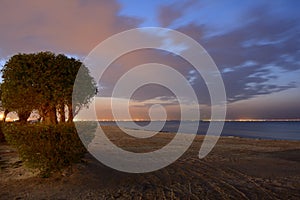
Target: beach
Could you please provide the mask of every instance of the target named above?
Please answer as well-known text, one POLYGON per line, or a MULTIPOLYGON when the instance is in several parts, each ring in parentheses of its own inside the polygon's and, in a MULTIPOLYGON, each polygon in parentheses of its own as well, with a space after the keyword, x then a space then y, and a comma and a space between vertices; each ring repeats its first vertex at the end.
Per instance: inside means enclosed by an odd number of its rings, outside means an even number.
MULTIPOLYGON (((253 139, 233 137, 221 137, 212 151, 203 159, 198 158, 199 150, 204 136, 197 135, 191 147, 176 161, 167 167, 153 172, 136 174, 124 173, 110 168, 97 161, 91 154, 87 153, 80 163, 75 164, 61 172, 57 172, 48 178, 39 177, 37 172, 24 167, 22 162, 18 159, 18 155, 15 149, 3 142, 0 146, 0 199, 300 199, 300 141, 274 140, 253 139)), ((170 142, 175 135, 171 133, 160 133, 149 139, 134 139, 123 134, 117 127, 105 126, 104 130, 112 142, 124 149, 136 152, 148 152, 162 147, 170 142)))

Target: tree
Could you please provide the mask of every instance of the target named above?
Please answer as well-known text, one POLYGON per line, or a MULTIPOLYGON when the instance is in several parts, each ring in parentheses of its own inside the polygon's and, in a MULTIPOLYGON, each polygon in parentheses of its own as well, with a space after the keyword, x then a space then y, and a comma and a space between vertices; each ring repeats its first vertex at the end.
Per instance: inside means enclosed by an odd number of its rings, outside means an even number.
POLYGON ((30 55, 24 55, 18 54, 20 55, 13 56, 4 66, 2 70, 3 76, 2 76, 4 81, 1 85, 2 95, 2 106, 6 109, 11 111, 15 111, 19 117, 19 121, 23 122, 27 121, 30 114, 34 107, 33 106, 34 96, 35 96, 33 88, 27 86, 32 82, 31 77, 27 77, 27 74, 32 74, 31 59, 30 55))
POLYGON ((71 59, 70 62, 73 66, 67 69, 72 69, 74 70, 67 72, 70 73, 72 78, 74 79, 69 79, 70 83, 66 83, 67 86, 71 86, 70 82, 72 83, 72 87, 67 87, 66 86, 64 91, 66 95, 65 102, 68 108, 68 122, 72 122, 74 117, 75 116, 76 116, 82 107, 85 106, 89 105, 91 98, 96 95, 98 91, 94 79, 89 75, 89 71, 87 67, 85 67, 82 63, 77 60, 71 59))
POLYGON ((57 75, 53 77, 53 82, 57 83, 53 86, 56 96, 56 106, 61 119, 61 121, 65 121, 65 108, 68 107, 68 122, 72 122, 74 118, 82 107, 88 105, 91 98, 97 93, 97 89, 96 84, 93 78, 89 74, 88 68, 84 66, 82 62, 73 58, 69 58, 62 54, 56 55, 56 68, 52 71, 57 75), (77 85, 81 86, 74 91, 74 87, 75 80, 77 85), (71 97, 73 93, 73 98, 71 97))
POLYGON ((10 59, 4 66, 2 70, 3 78, 2 90, 3 106, 7 109, 17 112, 20 121, 26 121, 30 114, 34 110, 38 110, 40 116, 43 122, 49 124, 56 124, 58 121, 57 113, 59 113, 61 122, 65 122, 65 108, 68 107, 69 118, 68 121, 73 121, 73 110, 89 104, 89 99, 95 95, 96 89, 96 84, 92 77, 89 74, 89 70, 80 61, 73 58, 69 58, 62 54, 56 55, 50 52, 40 52, 35 54, 19 54, 12 57, 10 59), (81 94, 86 96, 78 98, 72 106, 72 98, 73 86, 79 69, 85 71, 84 76, 86 91, 81 94))

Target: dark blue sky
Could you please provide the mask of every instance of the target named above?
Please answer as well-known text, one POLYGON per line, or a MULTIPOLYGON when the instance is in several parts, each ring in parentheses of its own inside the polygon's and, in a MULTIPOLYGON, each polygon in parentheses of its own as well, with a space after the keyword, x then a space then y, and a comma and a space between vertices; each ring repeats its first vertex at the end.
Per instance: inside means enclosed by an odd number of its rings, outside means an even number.
MULTIPOLYGON (((202 45, 214 60, 222 74, 226 89, 228 100, 228 118, 300 118, 300 11, 300 1, 294 0, 275 0, 271 1, 253 0, 242 1, 236 0, 225 1, 209 0, 180 0, 176 1, 164 0, 141 1, 135 0, 101 1, 91 0, 85 1, 81 0, 69 2, 53 1, 39 1, 35 0, 21 1, 1 1, 0 14, 0 63, 3 64, 8 57, 19 52, 32 52, 47 50, 72 55, 83 58, 99 43, 113 34, 132 28, 151 26, 166 27, 180 31, 190 36, 202 45)), ((152 60, 159 61, 171 65, 192 81, 195 91, 200 94, 206 89, 199 75, 191 73, 189 66, 183 61, 173 56, 166 56, 164 52, 153 51, 149 52, 145 51, 120 58, 116 63, 128 69, 136 64, 146 63, 152 60)), ((158 89, 152 94, 140 92, 136 95, 136 100, 140 103, 150 98, 159 99, 169 93, 158 89)), ((107 91, 103 91, 104 95, 109 94, 110 86, 109 80, 113 80, 116 73, 108 73, 109 78, 105 84, 107 91)), ((209 99, 204 95, 198 103, 209 106, 209 99)))

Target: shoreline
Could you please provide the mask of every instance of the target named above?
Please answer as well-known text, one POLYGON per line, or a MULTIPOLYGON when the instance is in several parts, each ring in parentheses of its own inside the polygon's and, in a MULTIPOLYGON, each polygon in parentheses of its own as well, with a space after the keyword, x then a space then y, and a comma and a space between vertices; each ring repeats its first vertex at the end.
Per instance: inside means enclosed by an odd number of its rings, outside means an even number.
MULTIPOLYGON (((232 135, 223 135, 217 136, 202 134, 196 134, 196 136, 205 137, 211 137, 228 138, 235 138, 244 139, 259 140, 263 140, 280 141, 300 141, 299 139, 285 139, 273 138, 255 137, 256 136, 251 137, 247 137, 232 135)), ((126 129, 130 131, 136 131, 149 132, 153 132, 155 131, 143 129, 139 129, 124 127, 121 128, 126 129)), ((173 134, 177 134, 177 133, 170 131, 158 131, 157 133, 173 134)), ((185 134, 190 135, 194 133, 180 132, 180 134, 185 134)), ((101 125, 104 127, 114 127, 116 126, 105 125, 101 125)))

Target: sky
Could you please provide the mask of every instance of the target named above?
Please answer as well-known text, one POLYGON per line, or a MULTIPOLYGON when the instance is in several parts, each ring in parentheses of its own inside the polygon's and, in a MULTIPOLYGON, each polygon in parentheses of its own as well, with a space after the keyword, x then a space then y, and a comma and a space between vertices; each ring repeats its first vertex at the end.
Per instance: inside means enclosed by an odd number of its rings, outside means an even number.
MULTIPOLYGON (((63 53, 83 60, 93 48, 106 39, 115 34, 129 29, 141 27, 163 27, 182 32, 201 44, 212 58, 220 71, 224 82, 227 98, 227 119, 300 119, 300 30, 300 1, 294 0, 275 0, 271 1, 253 0, 240 1, 236 0, 223 1, 211 0, 154 0, 148 1, 126 0, 76 0, 72 1, 2 0, 0 8, 0 65, 4 65, 7 59, 13 54, 44 51, 52 51, 56 53, 63 53)), ((188 62, 177 55, 158 50, 150 49, 131 52, 118 58, 105 73, 105 77, 99 83, 101 89, 99 95, 104 100, 96 104, 97 112, 101 119, 112 119, 109 102, 113 87, 122 74, 140 64, 156 62, 171 66, 185 76, 195 91, 201 111, 201 118, 205 119, 210 117, 210 100, 206 85, 201 77, 188 62)), ((180 115, 178 103, 172 92, 166 88, 155 85, 149 85, 138 89, 132 97, 130 111, 134 119, 145 119, 149 117, 147 113, 152 105, 161 104, 166 108, 169 119, 178 119, 180 115)), ((120 106, 126 101, 120 98, 119 102, 120 106)), ((186 108, 191 109, 187 102, 186 108)))

